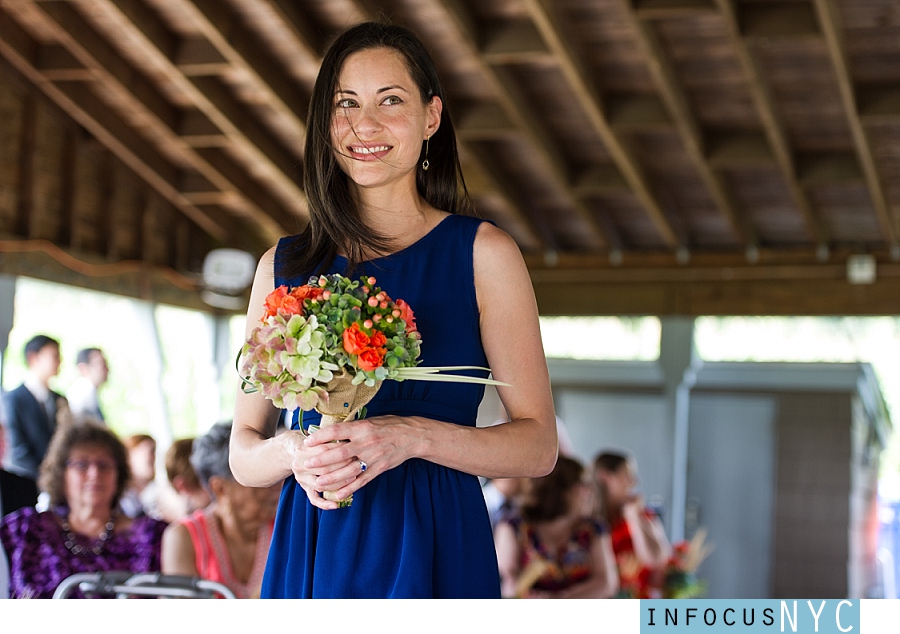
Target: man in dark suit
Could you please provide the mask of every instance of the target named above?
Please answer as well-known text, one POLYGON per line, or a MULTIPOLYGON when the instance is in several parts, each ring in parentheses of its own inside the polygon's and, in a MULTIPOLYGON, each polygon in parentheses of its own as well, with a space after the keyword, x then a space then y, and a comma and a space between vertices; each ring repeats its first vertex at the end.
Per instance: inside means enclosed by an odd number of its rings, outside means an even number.
POLYGON ((56 428, 56 417, 59 409, 66 406, 65 397, 49 389, 49 380, 58 374, 60 363, 59 342, 44 335, 36 335, 25 345, 25 355, 28 371, 22 385, 2 396, 2 413, 9 443, 8 470, 36 481, 39 467, 46 453, 50 440, 56 428))
MULTIPOLYGON (((35 481, 0 469, 0 518, 21 508, 37 505, 38 491, 35 481)), ((4 454, 5 447, 2 420, 0 420, 0 459, 4 454)))

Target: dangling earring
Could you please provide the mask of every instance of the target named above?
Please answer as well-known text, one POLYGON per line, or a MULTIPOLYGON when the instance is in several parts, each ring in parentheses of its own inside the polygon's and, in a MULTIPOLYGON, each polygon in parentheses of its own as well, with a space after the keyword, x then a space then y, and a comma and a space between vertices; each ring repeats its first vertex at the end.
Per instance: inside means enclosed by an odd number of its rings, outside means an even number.
POLYGON ((425 144, 425 158, 421 164, 423 171, 428 171, 430 164, 428 158, 428 147, 430 136, 427 136, 425 144))

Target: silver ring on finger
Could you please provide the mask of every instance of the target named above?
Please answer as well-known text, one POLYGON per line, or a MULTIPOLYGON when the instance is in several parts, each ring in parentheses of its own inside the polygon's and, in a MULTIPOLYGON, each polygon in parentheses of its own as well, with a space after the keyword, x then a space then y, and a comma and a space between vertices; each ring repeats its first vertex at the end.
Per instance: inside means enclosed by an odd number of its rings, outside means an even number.
POLYGON ((360 470, 361 472, 365 472, 368 468, 368 466, 366 462, 360 459, 358 459, 359 467, 360 465, 360 470))

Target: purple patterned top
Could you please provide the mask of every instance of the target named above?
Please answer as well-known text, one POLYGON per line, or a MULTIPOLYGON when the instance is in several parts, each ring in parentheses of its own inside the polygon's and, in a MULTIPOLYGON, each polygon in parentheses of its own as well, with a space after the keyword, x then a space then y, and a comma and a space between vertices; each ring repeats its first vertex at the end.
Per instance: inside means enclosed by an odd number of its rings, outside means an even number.
MULTIPOLYGON (((64 533, 55 513, 50 511, 38 512, 29 506, 6 516, 0 524, 0 542, 7 553, 10 571, 10 598, 52 598, 54 591, 63 580, 76 573, 124 570, 135 572, 160 572, 160 554, 162 533, 167 523, 144 516, 134 519, 129 531, 113 533, 98 556, 89 551, 78 556, 66 549, 64 533)), ((93 544, 91 539, 77 535, 78 542, 88 550, 93 544)), ((76 590, 69 596, 80 597, 80 593, 76 590)))

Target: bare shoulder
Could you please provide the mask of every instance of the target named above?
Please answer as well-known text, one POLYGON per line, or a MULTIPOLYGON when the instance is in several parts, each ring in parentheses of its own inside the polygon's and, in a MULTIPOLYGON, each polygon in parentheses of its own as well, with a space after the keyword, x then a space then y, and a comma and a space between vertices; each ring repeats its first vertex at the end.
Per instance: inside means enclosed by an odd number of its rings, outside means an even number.
POLYGON ((477 274, 479 269, 494 270, 497 266, 505 267, 518 264, 525 265, 522 256, 517 244, 509 234, 489 222, 484 222, 478 227, 474 245, 474 262, 477 274))
POLYGON ((263 253, 259 260, 257 267, 257 277, 266 277, 274 279, 274 268, 275 254, 277 249, 277 245, 274 245, 263 253))

